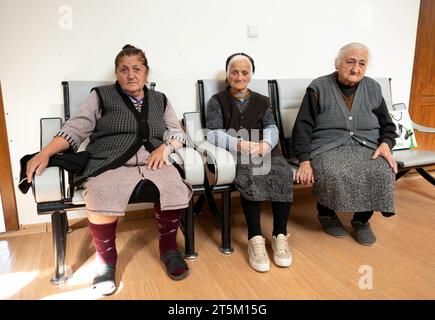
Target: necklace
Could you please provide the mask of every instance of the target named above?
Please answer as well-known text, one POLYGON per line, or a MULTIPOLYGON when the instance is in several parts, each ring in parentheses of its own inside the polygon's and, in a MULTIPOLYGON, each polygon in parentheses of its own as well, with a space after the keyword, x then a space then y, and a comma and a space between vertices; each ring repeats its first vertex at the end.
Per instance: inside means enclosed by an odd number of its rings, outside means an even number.
POLYGON ((143 106, 141 102, 133 102, 134 107, 135 107, 138 112, 141 112, 141 110, 143 106))
POLYGON ((143 98, 141 99, 140 100, 132 96, 129 96, 128 94, 128 96, 132 102, 134 106, 138 112, 141 112, 142 106, 143 108, 143 98))
POLYGON ((235 98, 239 100, 244 100, 248 97, 250 96, 250 92, 249 89, 247 90, 245 95, 239 94, 233 94, 232 90, 230 88, 230 94, 235 98))

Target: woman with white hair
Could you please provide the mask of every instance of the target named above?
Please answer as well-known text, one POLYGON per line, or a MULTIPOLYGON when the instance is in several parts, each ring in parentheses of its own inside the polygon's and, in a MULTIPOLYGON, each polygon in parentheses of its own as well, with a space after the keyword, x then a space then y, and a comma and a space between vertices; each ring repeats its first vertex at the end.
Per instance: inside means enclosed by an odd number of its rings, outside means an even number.
POLYGON ((379 83, 365 75, 370 55, 369 50, 365 45, 358 43, 349 43, 340 49, 335 60, 336 72, 314 79, 306 90, 293 130, 293 141, 296 155, 301 163, 296 175, 296 181, 305 184, 314 183, 313 192, 317 199, 318 218, 325 232, 336 237, 345 237, 347 233, 335 212, 355 212, 351 223, 354 229, 352 234, 356 241, 363 245, 374 245, 376 238, 368 221, 375 211, 380 211, 384 217, 394 215, 393 193, 397 165, 390 151, 395 144, 395 126, 390 117, 379 83))
POLYGON ((255 70, 254 60, 245 53, 237 53, 230 56, 226 61, 227 82, 228 86, 225 90, 214 95, 208 102, 206 118, 209 142, 228 150, 237 156, 237 165, 235 185, 239 193, 248 228, 248 249, 249 261, 252 268, 260 272, 268 271, 270 267, 269 260, 265 246, 265 240, 262 235, 260 219, 261 205, 262 201, 271 201, 273 216, 272 249, 274 253, 274 263, 281 267, 291 266, 292 258, 288 244, 287 223, 292 200, 292 170, 284 158, 278 145, 278 137, 279 133, 273 117, 268 97, 252 91, 247 87, 255 70))

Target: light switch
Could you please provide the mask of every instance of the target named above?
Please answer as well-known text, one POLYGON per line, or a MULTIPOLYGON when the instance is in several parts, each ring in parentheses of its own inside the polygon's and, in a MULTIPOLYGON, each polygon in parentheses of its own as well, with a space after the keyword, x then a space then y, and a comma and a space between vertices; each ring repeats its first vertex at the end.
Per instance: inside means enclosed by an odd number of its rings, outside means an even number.
POLYGON ((259 27, 257 26, 249 25, 247 28, 247 36, 250 38, 258 38, 259 34, 259 27))

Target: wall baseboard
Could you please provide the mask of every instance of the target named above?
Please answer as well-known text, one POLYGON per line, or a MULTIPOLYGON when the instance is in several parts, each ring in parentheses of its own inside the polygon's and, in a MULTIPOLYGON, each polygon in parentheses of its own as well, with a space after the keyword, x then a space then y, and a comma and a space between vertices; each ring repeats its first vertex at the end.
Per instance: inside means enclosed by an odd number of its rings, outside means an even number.
POLYGON ((0 239, 8 238, 9 237, 22 236, 31 234, 47 232, 48 227, 48 223, 39 223, 37 224, 20 225, 18 230, 14 231, 8 231, 4 233, 0 233, 0 239))
MULTIPOLYGON (((23 236, 31 234, 42 233, 47 232, 51 232, 51 225, 50 221, 45 223, 41 223, 24 225, 20 225, 19 230, 15 231, 11 231, 0 234, 0 239, 18 236, 23 236)), ((119 220, 120 222, 124 221, 141 219, 154 217, 154 209, 143 209, 145 210, 130 211, 124 216, 120 217, 119 220)), ((87 227, 87 217, 77 218, 68 219, 69 227, 72 229, 78 228, 87 227)))
MULTIPOLYGON (((19 230, 0 233, 0 239, 5 238, 17 236, 21 236, 25 235, 38 233, 51 232, 51 225, 50 221, 45 223, 32 224, 24 225, 20 225, 19 230)), ((146 209, 128 211, 125 216, 119 217, 119 222, 149 218, 154 218, 154 208, 144 208, 146 209)), ((68 218, 69 227, 72 229, 87 227, 87 217, 81 217, 77 218, 68 218)), ((307 196, 311 195, 312 187, 294 184, 294 197, 307 196)), ((239 205, 239 199, 240 195, 239 192, 235 191, 236 192, 232 192, 231 196, 234 201, 234 205, 239 205)), ((219 196, 216 200, 218 207, 220 207, 220 201, 219 196)), ((204 208, 208 209, 206 203, 204 208)))

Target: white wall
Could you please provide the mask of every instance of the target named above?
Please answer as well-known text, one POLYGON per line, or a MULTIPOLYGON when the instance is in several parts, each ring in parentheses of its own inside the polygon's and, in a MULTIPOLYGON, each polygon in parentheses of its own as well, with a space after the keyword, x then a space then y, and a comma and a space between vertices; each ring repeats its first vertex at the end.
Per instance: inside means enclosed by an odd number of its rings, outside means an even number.
MULTIPOLYGON (((25 154, 37 151, 39 146, 39 118, 61 114, 61 80, 99 80, 114 79, 113 62, 115 56, 124 44, 131 43, 145 50, 151 67, 150 80, 158 83, 158 90, 165 92, 173 104, 179 116, 184 112, 196 109, 196 79, 222 77, 226 57, 231 53, 242 51, 251 54, 255 61, 257 78, 317 77, 333 71, 333 60, 337 51, 343 44, 353 41, 363 42, 371 48, 373 60, 367 72, 369 76, 388 76, 393 78, 393 102, 408 102, 409 98, 419 5, 419 0, 222 0, 152 1, 148 0, 62 0, 0 0, 0 77, 2 84, 14 177, 16 183, 19 176, 19 158, 25 154), (247 38, 247 25, 259 26, 260 34, 257 39, 247 38), (72 13, 72 22, 69 26, 69 13, 72 13)), ((16 189, 20 224, 42 223, 47 217, 38 217, 31 194, 23 195, 16 189)))

